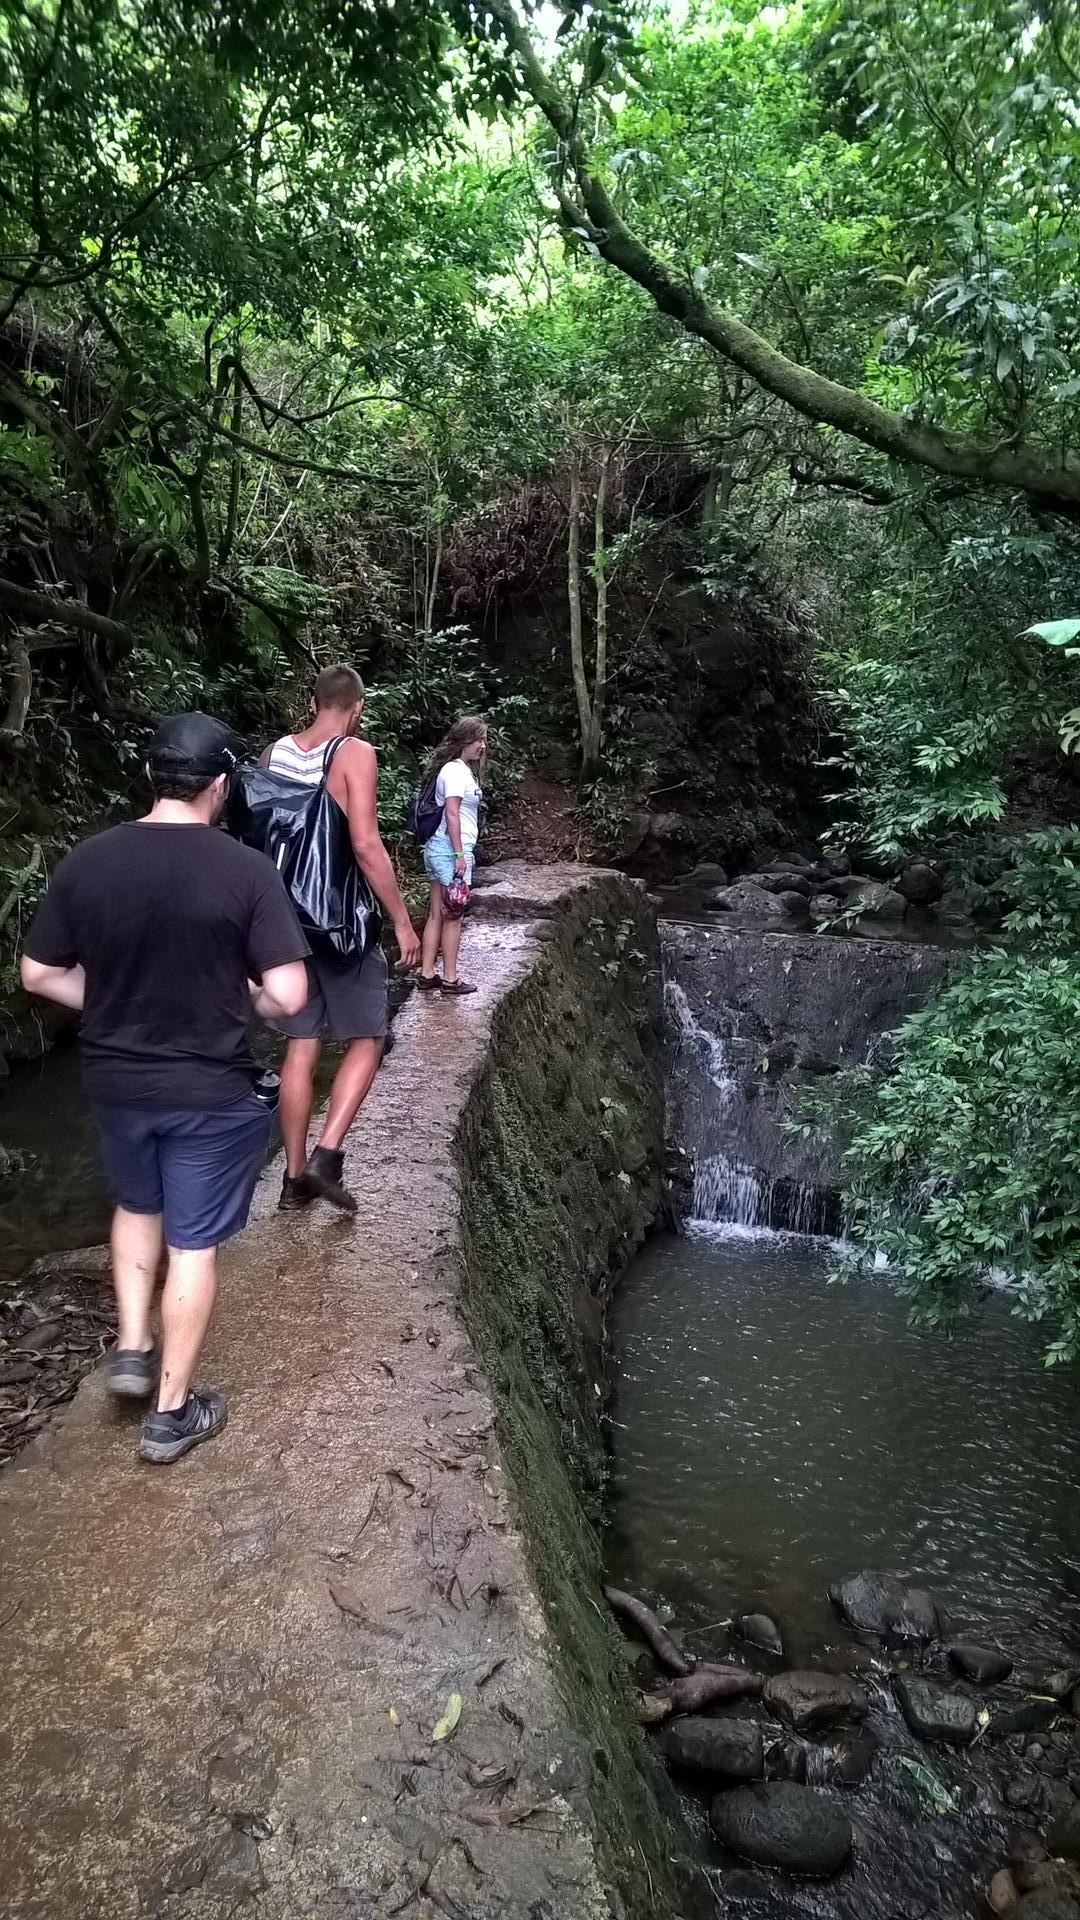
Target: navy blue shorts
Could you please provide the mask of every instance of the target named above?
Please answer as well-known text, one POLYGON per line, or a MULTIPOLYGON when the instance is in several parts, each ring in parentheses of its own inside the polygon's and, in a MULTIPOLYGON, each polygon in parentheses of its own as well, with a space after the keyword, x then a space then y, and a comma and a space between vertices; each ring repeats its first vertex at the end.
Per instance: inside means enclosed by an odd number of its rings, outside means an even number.
POLYGON ((118 1206, 135 1214, 162 1215, 165 1244, 180 1250, 211 1249, 240 1231, 246 1224, 255 1185, 267 1157, 274 1114, 250 1092, 234 1102, 211 1110, 137 1108, 94 1103, 104 1168, 118 1206))

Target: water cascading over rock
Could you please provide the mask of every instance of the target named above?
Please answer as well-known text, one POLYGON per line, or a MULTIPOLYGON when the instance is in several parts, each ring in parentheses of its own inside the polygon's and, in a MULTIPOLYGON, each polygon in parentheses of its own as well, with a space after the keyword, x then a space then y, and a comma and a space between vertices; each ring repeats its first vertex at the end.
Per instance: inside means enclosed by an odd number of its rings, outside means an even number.
POLYGON ((936 948, 669 923, 662 928, 669 1079, 668 1124, 670 1143, 685 1154, 690 1169, 680 1210, 686 1219, 815 1234, 835 1232, 839 1224, 838 1175, 834 1151, 822 1136, 800 1137, 787 1129, 799 1084, 871 1060, 906 1014, 921 1005, 950 965, 951 955, 936 948))

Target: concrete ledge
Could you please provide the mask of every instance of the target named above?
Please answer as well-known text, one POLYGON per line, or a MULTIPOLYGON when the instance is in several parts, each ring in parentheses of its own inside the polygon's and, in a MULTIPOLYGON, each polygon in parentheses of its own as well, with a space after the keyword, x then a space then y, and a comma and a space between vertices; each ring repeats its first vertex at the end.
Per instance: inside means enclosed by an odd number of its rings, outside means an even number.
MULTIPOLYGON (((352 1920, 393 1915, 578 1920, 610 1914, 588 1793, 594 1759, 561 1697, 554 1650, 504 1484, 493 1397, 456 1306, 463 1276, 454 1134, 482 1076, 493 1023, 548 950, 528 928, 501 923, 468 931, 468 967, 481 992, 464 1003, 412 998, 350 1149, 349 1176, 361 1199, 357 1220, 275 1214, 276 1169, 264 1181, 260 1218, 224 1258, 222 1295, 201 1377, 227 1390, 232 1414, 226 1435, 170 1470, 137 1463, 134 1423, 111 1410, 95 1375, 48 1436, 0 1478, 0 1852, 6 1920, 227 1920, 352 1920), (460 1721, 444 1739, 434 1737, 452 1696, 460 1695, 460 1721)), ((574 914, 583 928, 604 888, 633 891, 619 879, 574 869, 530 878, 526 911, 574 914)))

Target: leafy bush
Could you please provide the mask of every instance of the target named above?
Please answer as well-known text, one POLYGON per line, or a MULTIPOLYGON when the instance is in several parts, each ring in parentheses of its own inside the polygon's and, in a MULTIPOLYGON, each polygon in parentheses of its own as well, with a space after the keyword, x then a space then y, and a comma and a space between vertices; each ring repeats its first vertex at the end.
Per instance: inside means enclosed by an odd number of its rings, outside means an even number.
POLYGON ((1075 1149, 1080 1120, 1080 962, 1073 951, 1022 956, 996 951, 979 957, 898 1030, 891 1072, 877 1080, 870 1069, 847 1075, 809 1101, 804 1125, 824 1121, 847 1138, 843 1156, 847 1226, 852 1245, 841 1267, 863 1271, 884 1255, 898 1273, 918 1319, 931 1327, 948 1324, 994 1276, 1014 1294, 1014 1311, 1027 1320, 1052 1323, 1047 1363, 1080 1359, 1080 1166, 1075 1149))

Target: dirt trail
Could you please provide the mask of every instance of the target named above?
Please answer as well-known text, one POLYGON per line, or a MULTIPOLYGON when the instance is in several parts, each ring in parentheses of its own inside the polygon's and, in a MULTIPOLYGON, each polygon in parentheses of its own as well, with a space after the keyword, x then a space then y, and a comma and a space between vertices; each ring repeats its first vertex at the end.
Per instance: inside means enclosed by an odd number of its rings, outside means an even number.
MULTIPOLYGON (((482 990, 467 1003, 412 998, 349 1152, 349 1174, 361 1200, 355 1223, 321 1210, 291 1219, 275 1214, 276 1169, 263 1180, 261 1218, 225 1257, 222 1296, 201 1376, 229 1392, 229 1431, 170 1471, 138 1464, 132 1420, 113 1414, 95 1374, 52 1430, 5 1472, 0 1488, 0 1840, 6 1920, 226 1920, 346 1920, 399 1914, 572 1920, 609 1911, 597 1877, 583 1788, 588 1766, 552 1684, 545 1632, 503 1494, 489 1395, 453 1305, 459 1271, 451 1132, 484 1056, 494 1008, 530 966, 538 946, 527 925, 502 919, 468 930, 468 967, 482 990)), ((588 869, 531 870, 527 892, 541 906, 591 881, 588 869)))

